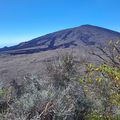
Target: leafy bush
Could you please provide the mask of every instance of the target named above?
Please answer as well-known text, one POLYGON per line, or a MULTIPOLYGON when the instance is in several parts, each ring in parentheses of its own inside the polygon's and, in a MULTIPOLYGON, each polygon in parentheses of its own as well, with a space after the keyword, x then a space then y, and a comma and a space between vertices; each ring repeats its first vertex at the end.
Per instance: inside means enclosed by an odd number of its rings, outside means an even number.
POLYGON ((97 99, 94 101, 98 104, 95 105, 99 105, 99 109, 95 109, 96 113, 94 114, 98 116, 94 116, 104 120, 109 120, 120 119, 120 53, 119 55, 120 50, 118 42, 115 43, 111 43, 111 45, 109 49, 110 51, 108 51, 102 48, 100 48, 104 56, 100 56, 96 54, 93 55, 96 55, 104 61, 104 63, 98 66, 91 64, 87 65, 86 68, 86 76, 85 74, 82 80, 83 87, 84 86, 87 90, 88 97, 89 96, 91 96, 91 99, 97 99), (113 52, 110 52, 111 50, 113 52), (108 53, 109 52, 111 53, 108 53))
POLYGON ((61 87, 65 87, 67 86, 69 82, 73 81, 74 83, 74 80, 78 77, 76 76, 77 74, 77 68, 73 54, 66 53, 59 57, 57 61, 53 61, 53 63, 49 62, 51 63, 47 63, 47 65, 45 66, 47 66, 46 70, 51 79, 54 84, 54 85, 57 89, 61 87))
POLYGON ((31 75, 26 75, 24 78, 24 82, 19 86, 15 80, 11 83, 9 87, 5 88, 0 86, 0 119, 3 120, 119 120, 120 118, 120 54, 120 50, 119 46, 117 41, 117 43, 111 44, 110 51, 114 50, 114 54, 105 49, 101 48, 100 49, 103 54, 102 56, 93 53, 103 60, 103 63, 98 65, 84 63, 86 64, 79 64, 73 55, 68 53, 63 55, 56 60, 51 62, 46 63, 47 74, 46 78, 42 78, 40 79, 35 76, 31 75), (80 72, 80 68, 86 71, 80 72))

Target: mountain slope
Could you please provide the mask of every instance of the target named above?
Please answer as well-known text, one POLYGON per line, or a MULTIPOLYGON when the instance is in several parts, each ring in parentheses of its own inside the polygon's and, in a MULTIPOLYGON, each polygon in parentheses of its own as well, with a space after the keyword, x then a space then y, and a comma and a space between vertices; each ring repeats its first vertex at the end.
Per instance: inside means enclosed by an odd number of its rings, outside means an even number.
POLYGON ((30 41, 21 43, 17 45, 11 47, 7 47, 0 49, 1 54, 2 53, 14 54, 25 54, 34 53, 38 52, 45 51, 62 48, 79 47, 87 46, 89 47, 98 45, 102 45, 102 46, 106 44, 109 40, 115 40, 120 38, 120 33, 107 29, 91 25, 84 25, 77 27, 64 30, 63 30, 56 32, 45 35, 34 39, 30 41))

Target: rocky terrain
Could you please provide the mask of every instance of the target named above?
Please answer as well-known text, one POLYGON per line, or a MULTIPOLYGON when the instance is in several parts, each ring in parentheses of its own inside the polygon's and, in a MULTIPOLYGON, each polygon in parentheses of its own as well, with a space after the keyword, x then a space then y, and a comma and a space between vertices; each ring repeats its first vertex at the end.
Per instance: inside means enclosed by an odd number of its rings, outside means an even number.
POLYGON ((64 30, 59 31, 42 36, 34 39, 30 41, 24 42, 14 46, 10 47, 5 47, 1 49, 0 48, 0 53, 5 53, 14 55, 19 54, 27 54, 40 52, 52 50, 63 48, 74 48, 79 47, 79 49, 85 49, 87 45, 88 48, 94 47, 98 45, 102 45, 100 46, 106 45, 106 42, 107 44, 109 40, 115 40, 120 38, 120 33, 107 29, 91 25, 83 25, 81 26, 64 30))
POLYGON ((95 61, 96 58, 92 57, 94 56, 89 55, 90 50, 97 51, 96 46, 106 46, 110 39, 111 40, 116 40, 120 38, 120 33, 110 30, 103 28, 90 25, 84 25, 79 27, 63 30, 45 35, 34 39, 30 41, 21 43, 17 45, 10 47, 1 48, 0 51, 0 76, 1 80, 7 82, 12 80, 15 79, 19 81, 22 80, 25 74, 36 74, 43 75, 44 66, 43 62, 46 60, 52 60, 60 54, 68 52, 72 52, 80 59, 86 59, 89 61, 95 61), (35 54, 30 54, 33 53, 35 54))

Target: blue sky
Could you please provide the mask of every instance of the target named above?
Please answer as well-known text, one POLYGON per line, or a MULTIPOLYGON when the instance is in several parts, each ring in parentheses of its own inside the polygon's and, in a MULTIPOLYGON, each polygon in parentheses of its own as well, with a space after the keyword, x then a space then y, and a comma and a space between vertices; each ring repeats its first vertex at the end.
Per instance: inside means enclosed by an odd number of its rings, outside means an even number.
POLYGON ((23 41, 27 41, 33 38, 38 37, 45 34, 59 30, 68 28, 78 26, 85 24, 90 24, 100 26, 114 30, 119 31, 120 31, 120 0, 0 0, 0 47, 14 45, 18 43, 23 41))

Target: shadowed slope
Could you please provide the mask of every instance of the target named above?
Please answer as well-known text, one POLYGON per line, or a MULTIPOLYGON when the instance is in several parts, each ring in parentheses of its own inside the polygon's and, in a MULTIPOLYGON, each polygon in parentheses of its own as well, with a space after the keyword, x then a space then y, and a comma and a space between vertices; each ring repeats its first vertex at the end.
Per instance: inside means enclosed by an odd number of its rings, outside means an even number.
POLYGON ((120 38, 120 33, 107 29, 91 25, 81 25, 83 26, 68 29, 59 31, 57 32, 51 33, 44 36, 39 37, 27 42, 24 42, 17 45, 11 47, 7 47, 0 49, 0 52, 4 53, 15 54, 27 54, 39 52, 44 51, 52 50, 62 48, 67 48, 74 47, 79 46, 77 47, 86 46, 90 46, 102 45, 102 46, 106 44, 108 40, 115 40, 119 38, 120 38))

